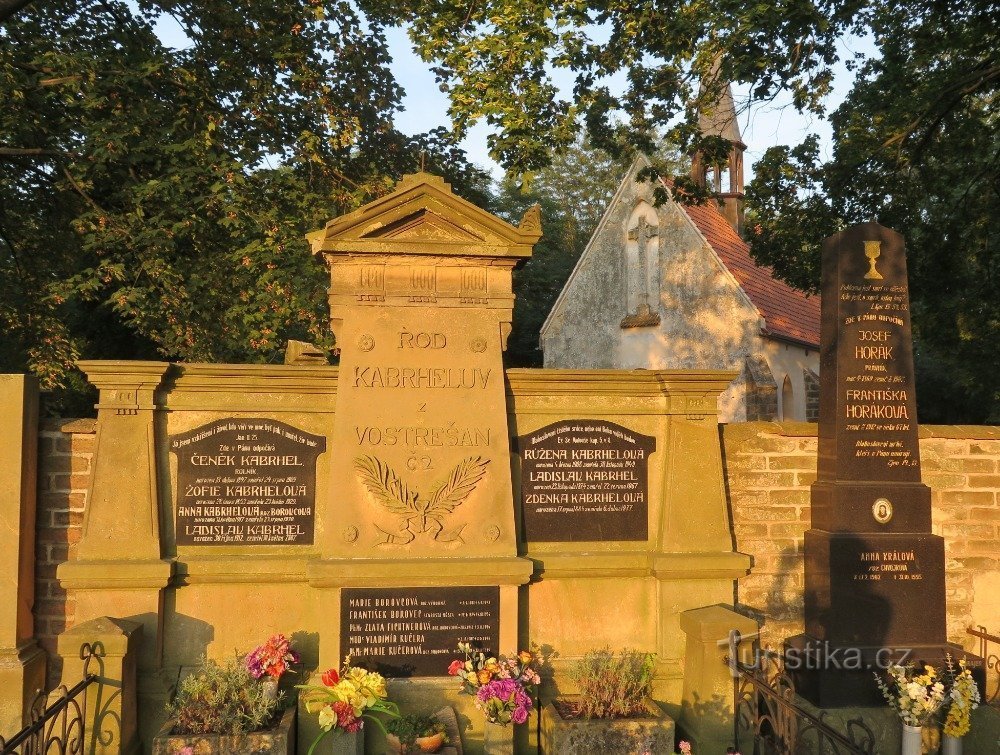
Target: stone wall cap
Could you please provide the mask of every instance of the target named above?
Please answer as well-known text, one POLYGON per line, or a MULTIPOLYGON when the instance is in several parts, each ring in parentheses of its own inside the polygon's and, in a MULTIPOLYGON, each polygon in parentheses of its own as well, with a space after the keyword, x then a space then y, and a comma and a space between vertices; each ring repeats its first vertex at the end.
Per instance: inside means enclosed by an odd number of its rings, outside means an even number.
POLYGON ((723 643, 728 641, 729 632, 734 629, 738 630, 745 637, 758 631, 759 627, 757 621, 737 612, 732 606, 718 604, 700 608, 687 610, 680 614, 680 627, 687 635, 696 637, 704 641, 717 641, 723 643))
POLYGON ((92 418, 48 418, 41 421, 41 428, 43 431, 56 432, 60 432, 68 434, 94 434, 96 431, 96 419, 92 418))
POLYGON ((508 394, 545 393, 577 393, 632 392, 638 389, 644 394, 657 395, 673 393, 721 391, 737 376, 737 372, 720 370, 657 370, 635 369, 629 370, 607 369, 582 370, 576 369, 534 369, 520 368, 506 370, 508 381, 508 394))
POLYGON ((60 636, 72 636, 95 635, 115 635, 127 637, 142 630, 142 623, 126 619, 102 616, 75 625, 71 628, 63 632, 60 636))
MULTIPOLYGON (((818 423, 763 421, 759 422, 729 423, 722 425, 726 434, 735 433, 742 437, 768 434, 789 437, 818 437, 818 423)), ((925 439, 933 438, 985 440, 1000 440, 1000 427, 988 425, 919 425, 919 437, 925 439)))

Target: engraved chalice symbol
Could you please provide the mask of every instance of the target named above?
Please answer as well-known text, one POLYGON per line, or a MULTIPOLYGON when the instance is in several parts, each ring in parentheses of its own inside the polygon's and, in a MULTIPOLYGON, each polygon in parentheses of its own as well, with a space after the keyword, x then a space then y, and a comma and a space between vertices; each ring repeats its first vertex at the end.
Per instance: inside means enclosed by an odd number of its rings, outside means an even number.
POLYGON ((870 267, 869 271, 864 275, 865 279, 874 280, 882 280, 883 276, 876 270, 876 261, 880 254, 880 241, 864 241, 864 252, 869 261, 870 267))

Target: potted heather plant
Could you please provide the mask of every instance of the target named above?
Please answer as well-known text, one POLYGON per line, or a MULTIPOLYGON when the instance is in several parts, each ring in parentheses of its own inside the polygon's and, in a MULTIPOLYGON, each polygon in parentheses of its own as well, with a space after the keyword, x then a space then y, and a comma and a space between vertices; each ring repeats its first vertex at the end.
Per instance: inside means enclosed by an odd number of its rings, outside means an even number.
POLYGON ((249 672, 244 662, 235 657, 222 664, 209 660, 196 672, 186 677, 180 682, 173 700, 167 707, 169 718, 153 740, 153 755, 183 755, 194 752, 204 755, 227 755, 231 753, 254 753, 258 755, 290 755, 294 750, 294 731, 295 709, 290 707, 282 711, 282 696, 272 696, 249 672))
POLYGON ((533 696, 540 679, 534 667, 535 659, 531 653, 522 650, 515 656, 487 657, 483 652, 473 649, 469 643, 459 643, 458 650, 464 654, 465 660, 453 660, 448 669, 448 674, 457 677, 461 686, 461 693, 475 696, 475 706, 484 713, 487 723, 484 732, 485 749, 488 755, 500 755, 504 753, 513 753, 513 736, 510 728, 512 724, 522 724, 526 722, 533 707, 533 696))
POLYGON ((329 750, 336 754, 362 754, 364 750, 364 739, 363 730, 366 720, 371 721, 385 732, 385 726, 375 714, 382 714, 398 718, 398 707, 387 699, 386 680, 379 674, 351 664, 351 658, 347 656, 341 669, 329 669, 320 676, 320 685, 297 685, 307 712, 317 714, 320 732, 309 748, 308 755, 313 755, 328 736, 334 734, 329 750))
POLYGON ((610 752, 674 752, 674 723, 651 698, 655 659, 653 655, 632 650, 623 650, 615 654, 609 649, 589 651, 570 671, 570 676, 579 689, 579 694, 562 696, 546 705, 542 713, 542 740, 544 753, 555 755, 597 755, 610 752))

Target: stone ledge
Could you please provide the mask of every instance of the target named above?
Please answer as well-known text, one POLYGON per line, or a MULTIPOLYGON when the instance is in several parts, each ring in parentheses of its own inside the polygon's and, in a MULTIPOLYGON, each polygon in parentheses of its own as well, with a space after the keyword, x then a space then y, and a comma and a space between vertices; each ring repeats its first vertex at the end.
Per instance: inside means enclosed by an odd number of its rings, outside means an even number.
POLYGON ((178 585, 205 584, 258 583, 266 580, 278 584, 295 582, 300 583, 307 582, 307 565, 309 560, 315 557, 311 552, 298 557, 279 555, 261 555, 253 557, 253 568, 248 568, 246 556, 237 554, 199 555, 180 554, 176 558, 176 569, 172 582, 178 585))
POLYGON ((586 579, 653 577, 661 581, 684 579, 738 579, 748 575, 751 564, 751 556, 732 552, 699 552, 668 554, 644 551, 618 552, 592 551, 528 554, 534 564, 534 580, 579 578, 586 579))
POLYGON ((174 568, 173 562, 162 560, 82 560, 62 562, 57 568, 57 577, 62 587, 69 590, 99 590, 161 588, 166 587, 174 568))

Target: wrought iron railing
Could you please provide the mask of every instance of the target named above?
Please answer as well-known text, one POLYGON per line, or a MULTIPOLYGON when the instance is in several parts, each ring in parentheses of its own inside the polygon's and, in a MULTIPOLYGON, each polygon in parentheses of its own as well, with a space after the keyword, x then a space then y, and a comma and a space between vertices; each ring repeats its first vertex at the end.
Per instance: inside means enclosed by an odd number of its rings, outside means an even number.
POLYGON ((986 679, 986 686, 983 697, 983 702, 996 706, 1000 706, 1000 637, 988 633, 985 626, 980 625, 975 629, 971 628, 967 630, 969 634, 979 639, 979 656, 984 659, 984 671, 986 679))
POLYGON ((87 734, 86 717, 88 688, 97 682, 98 675, 90 672, 91 661, 99 657, 99 649, 86 642, 80 649, 80 657, 83 662, 82 679, 68 689, 64 684, 49 694, 39 690, 32 701, 29 712, 29 722, 22 730, 7 740, 0 736, 0 755, 49 755, 56 753, 63 755, 78 755, 84 752, 87 734))
POLYGON ((875 751, 875 738, 871 729, 859 718, 846 721, 844 732, 834 728, 824 712, 816 714, 804 707, 796 694, 793 682, 784 670, 783 657, 778 653, 761 647, 756 639, 752 642, 750 663, 741 662, 741 634, 735 630, 730 632, 727 663, 734 677, 734 735, 736 750, 744 755, 799 755, 806 752, 812 755, 872 755, 875 751))

